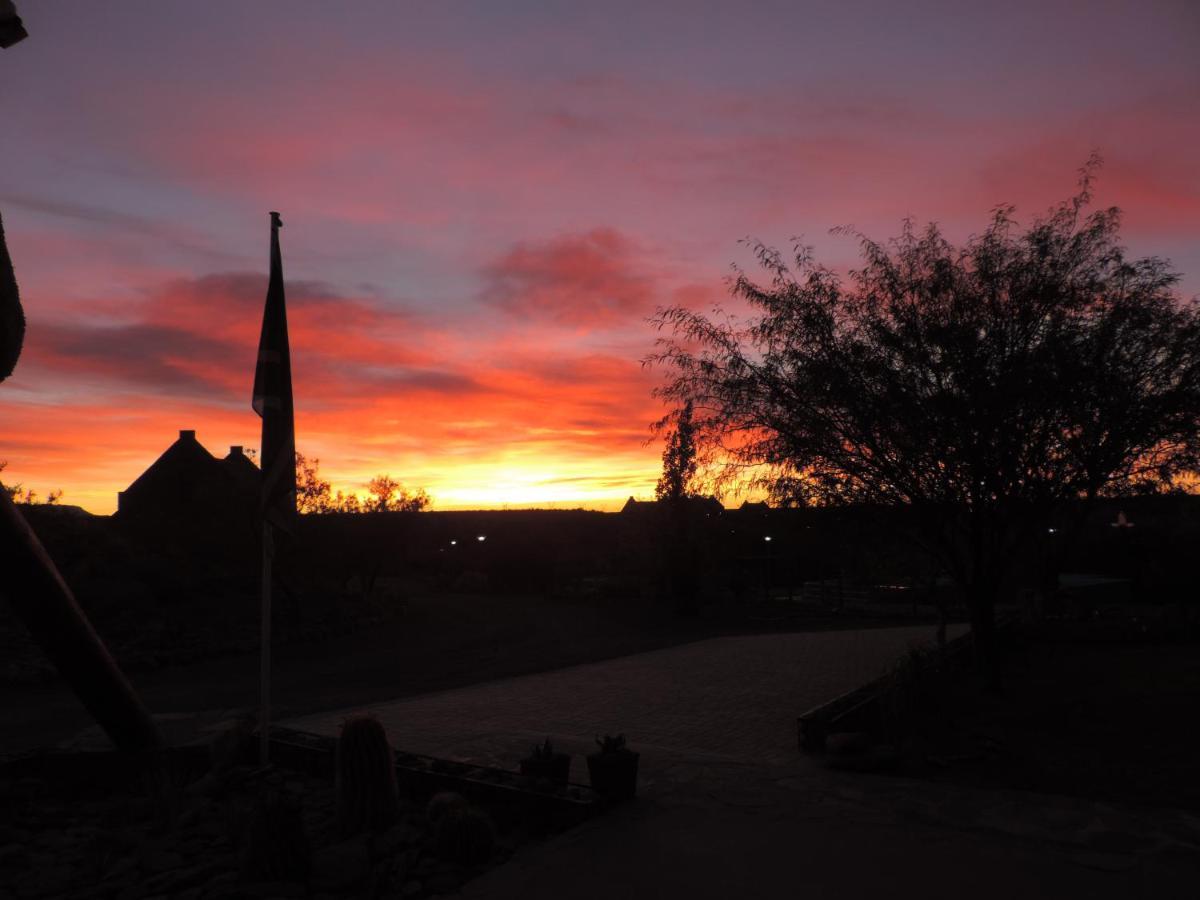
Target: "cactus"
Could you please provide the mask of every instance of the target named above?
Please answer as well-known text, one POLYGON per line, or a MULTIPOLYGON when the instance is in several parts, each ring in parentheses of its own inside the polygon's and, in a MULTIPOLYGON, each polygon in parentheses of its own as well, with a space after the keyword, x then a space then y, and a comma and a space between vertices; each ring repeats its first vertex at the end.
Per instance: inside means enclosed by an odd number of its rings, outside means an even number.
POLYGON ((277 791, 267 791, 257 797, 252 807, 245 827, 242 851, 242 874, 244 878, 265 881, 306 881, 311 869, 311 848, 305 829, 299 803, 277 791))
POLYGON ((365 832, 381 832, 395 824, 399 817, 398 796, 393 753, 382 725, 374 717, 357 717, 346 720, 343 724, 337 747, 335 783, 338 825, 344 837, 365 832))
POLYGON ((609 801, 632 799, 636 796, 637 769, 640 755, 627 747, 624 734, 614 736, 607 735, 602 739, 597 737, 596 742, 600 750, 588 756, 587 762, 592 788, 609 801))
POLYGON ((453 792, 442 792, 433 796, 428 803, 426 809, 426 815, 430 826, 435 829, 441 821, 446 816, 465 811, 470 807, 463 795, 453 792))
POLYGON ((621 752, 626 750, 626 739, 623 733, 614 737, 606 734, 603 738, 596 737, 595 742, 600 748, 601 753, 608 754, 621 752))
POLYGON ((568 783, 571 760, 570 755, 555 750, 548 736, 542 745, 533 745, 530 756, 520 761, 519 766, 521 774, 548 781, 552 785, 560 786, 568 783))
POLYGON ((486 814, 473 807, 451 810, 439 820, 435 830, 435 847, 438 856, 449 862, 468 867, 483 866, 490 860, 495 844, 495 832, 491 821, 486 814))
POLYGON ((556 754, 551 741, 548 736, 542 745, 534 745, 531 752, 530 758, 539 761, 549 761, 553 759, 556 754))

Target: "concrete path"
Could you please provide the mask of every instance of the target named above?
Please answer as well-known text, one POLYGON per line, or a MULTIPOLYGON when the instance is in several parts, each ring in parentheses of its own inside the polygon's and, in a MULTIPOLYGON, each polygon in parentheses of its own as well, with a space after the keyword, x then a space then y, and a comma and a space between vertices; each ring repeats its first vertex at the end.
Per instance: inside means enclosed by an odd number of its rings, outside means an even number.
POLYGON ((1018 792, 974 789, 828 771, 797 751, 796 715, 880 674, 912 643, 930 639, 930 629, 900 628, 719 638, 618 659, 432 694, 357 710, 340 710, 281 723, 298 729, 334 734, 347 714, 368 711, 379 717, 400 749, 508 768, 545 736, 576 756, 572 779, 587 782, 582 760, 596 733, 624 732, 642 754, 638 801, 546 842, 525 848, 509 862, 467 885, 462 895, 476 900, 660 898, 889 897, 956 898, 1194 898, 1200 895, 1200 818, 1184 813, 1127 810, 1106 804, 1018 792))
POLYGON ((927 900, 1060 900, 1064 898, 1194 900, 1200 893, 1200 824, 1192 817, 1158 814, 1148 836, 1135 830, 1142 822, 1100 805, 1006 792, 926 790, 929 785, 867 776, 853 777, 711 763, 693 767, 688 778, 683 763, 674 769, 675 778, 627 806, 517 854, 508 863, 467 884, 461 895, 470 900, 627 900, 759 898, 834 898, 844 900, 915 897, 927 900))
MULTIPOLYGON (((371 712, 382 721, 397 748, 512 769, 533 743, 548 737, 574 755, 591 752, 595 734, 624 733, 641 754, 645 775, 652 776, 666 763, 680 759, 722 758, 763 763, 792 763, 797 757, 796 716, 879 675, 909 647, 932 639, 931 627, 719 637, 651 652, 370 706, 294 719, 280 724, 312 732, 336 734, 341 721, 352 712, 371 712)), ((572 777, 586 781, 582 766, 572 777)))

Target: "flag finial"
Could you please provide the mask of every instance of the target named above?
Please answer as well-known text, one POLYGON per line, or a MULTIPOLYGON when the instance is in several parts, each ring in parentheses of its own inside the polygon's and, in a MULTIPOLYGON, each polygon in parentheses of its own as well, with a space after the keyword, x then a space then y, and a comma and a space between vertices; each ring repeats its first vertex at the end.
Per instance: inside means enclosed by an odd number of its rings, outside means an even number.
POLYGON ((282 227, 283 223, 280 217, 280 213, 276 211, 272 211, 268 214, 271 216, 271 223, 273 228, 277 228, 282 227))

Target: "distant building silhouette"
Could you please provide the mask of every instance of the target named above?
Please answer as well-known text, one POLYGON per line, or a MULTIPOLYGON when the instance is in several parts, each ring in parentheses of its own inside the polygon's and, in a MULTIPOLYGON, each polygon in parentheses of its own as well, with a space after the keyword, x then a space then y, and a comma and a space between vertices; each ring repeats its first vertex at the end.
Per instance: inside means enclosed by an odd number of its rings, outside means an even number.
POLYGON ((181 430, 178 439, 125 490, 118 493, 117 516, 122 519, 149 522, 186 520, 197 524, 210 523, 232 516, 243 517, 252 513, 256 505, 260 482, 260 469, 244 454, 242 446, 233 446, 226 457, 218 459, 199 443, 194 430, 181 430))
MULTIPOLYGON (((666 508, 667 501, 654 500, 638 501, 631 495, 621 509, 621 514, 627 516, 648 516, 657 514, 657 511, 666 508)), ((695 514, 719 515, 726 510, 723 506, 715 497, 689 497, 682 500, 686 509, 695 514)))

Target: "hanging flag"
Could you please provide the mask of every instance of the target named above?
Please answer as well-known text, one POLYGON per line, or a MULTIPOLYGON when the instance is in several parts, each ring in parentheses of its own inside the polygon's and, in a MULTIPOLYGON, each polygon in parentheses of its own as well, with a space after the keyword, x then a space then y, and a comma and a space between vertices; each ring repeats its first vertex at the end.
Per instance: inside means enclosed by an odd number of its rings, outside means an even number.
POLYGON ((264 311, 254 384, 252 406, 262 420, 260 459, 263 476, 262 509, 266 521, 283 526, 296 514, 295 439, 290 359, 282 265, 278 231, 282 224, 279 213, 271 212, 270 276, 264 311))
POLYGON ((11 375, 20 355, 25 329, 25 321, 10 257, 6 246, 2 219, 0 219, 0 382, 11 375))

